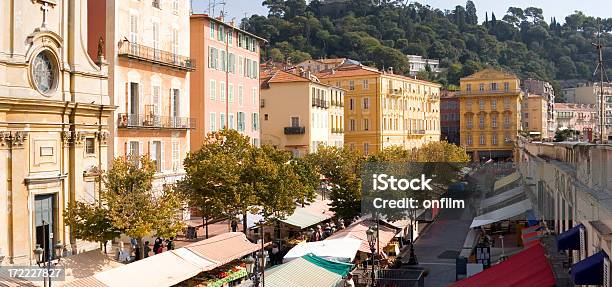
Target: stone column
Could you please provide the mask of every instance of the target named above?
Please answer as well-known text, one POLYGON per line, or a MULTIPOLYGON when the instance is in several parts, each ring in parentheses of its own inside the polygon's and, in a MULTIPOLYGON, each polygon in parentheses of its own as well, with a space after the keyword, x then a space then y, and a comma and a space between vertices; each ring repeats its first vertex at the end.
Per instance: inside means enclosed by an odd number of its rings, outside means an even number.
POLYGON ((6 131, 0 131, 0 256, 5 256, 3 262, 0 262, 0 265, 5 265, 12 260, 9 259, 11 247, 10 224, 9 220, 11 211, 11 204, 9 195, 10 191, 9 184, 10 174, 10 132, 6 131))
POLYGON ((11 149, 10 168, 11 172, 10 187, 10 200, 11 204, 10 223, 12 227, 12 254, 14 264, 30 264, 33 257, 33 251, 34 247, 32 241, 33 236, 32 209, 29 191, 24 183, 29 170, 29 143, 28 132, 20 131, 13 131, 11 134, 11 149))

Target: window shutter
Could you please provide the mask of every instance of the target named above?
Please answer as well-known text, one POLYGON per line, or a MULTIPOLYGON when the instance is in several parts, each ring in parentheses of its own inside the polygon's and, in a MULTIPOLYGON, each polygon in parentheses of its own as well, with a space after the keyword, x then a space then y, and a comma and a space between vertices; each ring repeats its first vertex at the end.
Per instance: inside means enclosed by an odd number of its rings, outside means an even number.
POLYGON ((160 146, 161 144, 160 150, 161 148, 160 156, 159 154, 161 164, 160 167, 160 171, 162 174, 165 170, 165 146, 164 141, 160 141, 160 146))
POLYGON ((127 82, 125 84, 125 113, 128 114, 129 114, 129 106, 130 88, 129 84, 131 83, 127 82))
POLYGON ((139 149, 139 153, 138 156, 141 157, 143 156, 143 146, 144 146, 142 141, 139 141, 138 144, 139 149))
POLYGON ((169 108, 169 112, 168 114, 170 118, 173 116, 172 112, 174 111, 174 107, 173 92, 173 88, 169 89, 169 99, 170 103, 169 108))

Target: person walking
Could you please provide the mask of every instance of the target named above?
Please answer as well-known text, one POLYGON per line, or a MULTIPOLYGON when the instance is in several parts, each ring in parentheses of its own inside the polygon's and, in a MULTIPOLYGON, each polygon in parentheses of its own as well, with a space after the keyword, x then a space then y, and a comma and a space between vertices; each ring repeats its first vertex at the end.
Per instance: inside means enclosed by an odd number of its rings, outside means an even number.
POLYGON ((170 237, 170 238, 166 240, 166 248, 168 251, 173 250, 174 250, 174 241, 173 243, 174 237, 170 237))
POLYGON ((149 241, 146 241, 144 247, 144 258, 150 257, 149 256, 149 254, 151 250, 150 243, 149 241))
POLYGON ((162 243, 162 241, 160 237, 157 237, 155 240, 153 247, 153 250, 154 254, 158 254, 159 253, 159 249, 162 243))

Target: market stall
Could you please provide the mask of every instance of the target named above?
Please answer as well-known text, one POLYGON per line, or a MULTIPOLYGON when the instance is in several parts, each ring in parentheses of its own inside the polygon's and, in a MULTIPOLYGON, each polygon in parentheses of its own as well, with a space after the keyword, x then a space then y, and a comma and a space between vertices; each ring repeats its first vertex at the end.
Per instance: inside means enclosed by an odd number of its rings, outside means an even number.
POLYGON ((349 263, 353 262, 361 244, 361 241, 351 238, 342 238, 338 239, 333 239, 314 242, 301 243, 292 248, 283 258, 283 262, 285 263, 301 257, 308 254, 313 254, 322 258, 332 261, 349 263))

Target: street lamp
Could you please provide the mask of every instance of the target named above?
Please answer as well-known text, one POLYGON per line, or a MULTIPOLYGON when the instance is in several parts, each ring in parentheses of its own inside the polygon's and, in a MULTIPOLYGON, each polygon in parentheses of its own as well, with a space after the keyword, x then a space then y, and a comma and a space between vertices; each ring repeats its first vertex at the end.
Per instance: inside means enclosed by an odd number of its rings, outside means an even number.
POLYGON ((375 263, 374 263, 376 251, 376 245, 378 240, 377 235, 377 229, 374 227, 370 227, 366 232, 367 238, 369 245, 371 253, 371 261, 372 271, 371 278, 372 282, 371 286, 374 287, 375 285, 375 271, 374 267, 375 263))
MULTIPOLYGON (((57 265, 60 261, 63 253, 64 245, 59 241, 51 248, 47 251, 47 239, 51 239, 51 232, 49 228, 44 227, 49 225, 44 219, 42 222, 43 226, 43 230, 47 230, 46 236, 44 236, 43 244, 42 248, 38 243, 33 251, 36 256, 36 260, 37 264, 40 268, 47 268, 47 274, 51 274, 50 272, 50 268, 57 265), (52 256, 52 251, 53 253, 54 256, 52 256)), ((47 278, 48 282, 45 279, 44 284, 46 286, 51 287, 52 281, 50 276, 45 278, 47 278)))
POLYGON ((416 209, 414 212, 413 220, 411 220, 410 227, 410 249, 409 260, 406 264, 413 266, 418 264, 417 258, 414 251, 414 228, 415 230, 414 222, 416 219, 416 209))

